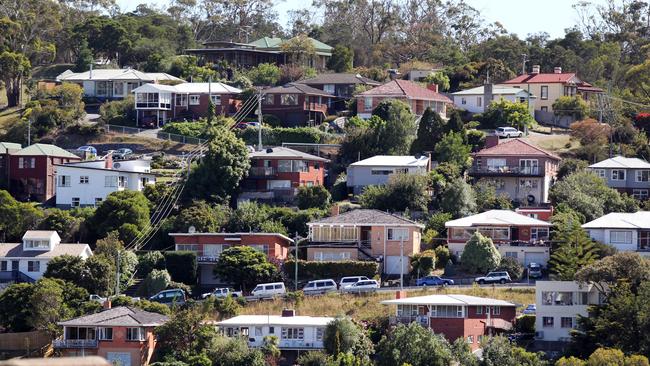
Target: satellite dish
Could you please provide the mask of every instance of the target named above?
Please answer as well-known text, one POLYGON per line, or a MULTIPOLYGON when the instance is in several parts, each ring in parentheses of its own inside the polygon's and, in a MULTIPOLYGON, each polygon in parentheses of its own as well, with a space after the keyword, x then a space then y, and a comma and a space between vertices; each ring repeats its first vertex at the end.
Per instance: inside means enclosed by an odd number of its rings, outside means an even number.
POLYGON ((196 228, 194 226, 190 226, 188 229, 188 233, 192 234, 196 232, 196 228))

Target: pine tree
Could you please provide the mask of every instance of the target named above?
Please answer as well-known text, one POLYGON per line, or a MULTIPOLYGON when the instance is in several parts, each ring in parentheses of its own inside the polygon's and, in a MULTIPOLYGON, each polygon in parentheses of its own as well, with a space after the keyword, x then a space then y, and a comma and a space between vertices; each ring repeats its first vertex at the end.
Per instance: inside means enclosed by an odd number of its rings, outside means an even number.
POLYGON ((418 127, 416 139, 413 142, 410 150, 412 154, 427 152, 433 152, 436 144, 442 136, 446 127, 445 121, 435 112, 431 108, 427 108, 421 118, 418 127))
POLYGON ((89 48, 88 43, 86 39, 82 39, 80 43, 74 70, 76 72, 82 72, 88 70, 90 66, 94 61, 92 53, 89 48))
POLYGON ((581 228, 579 221, 576 220, 569 223, 559 230, 556 231, 555 238, 559 243, 558 247, 554 250, 549 261, 549 265, 551 272, 555 274, 558 280, 569 281, 573 281, 576 272, 583 267, 592 263, 599 259, 598 249, 585 230, 581 228))

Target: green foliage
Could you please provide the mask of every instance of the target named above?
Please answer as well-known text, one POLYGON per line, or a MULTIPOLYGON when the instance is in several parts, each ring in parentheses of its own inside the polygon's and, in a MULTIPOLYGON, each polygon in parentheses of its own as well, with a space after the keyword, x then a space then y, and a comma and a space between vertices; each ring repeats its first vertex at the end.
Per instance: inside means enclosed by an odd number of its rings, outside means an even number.
POLYGON ((441 163, 447 162, 458 166, 462 168, 467 167, 470 163, 470 155, 471 147, 465 144, 463 136, 459 133, 451 132, 444 135, 440 141, 435 145, 436 160, 441 163))
POLYGON ((436 264, 436 268, 440 268, 441 269, 445 267, 449 262, 451 258, 451 254, 449 250, 446 246, 440 245, 442 246, 439 246, 434 249, 436 256, 437 259, 436 264))
POLYGON ((214 327, 206 323, 206 314, 202 312, 196 307, 192 307, 173 312, 167 322, 155 329, 155 334, 157 338, 159 350, 163 359, 167 358, 175 360, 186 361, 191 357, 204 353, 210 349, 217 336, 214 327))
POLYGON ((220 319, 227 319, 238 315, 242 308, 236 300, 232 296, 228 296, 224 298, 214 297, 213 301, 214 309, 218 314, 220 319))
POLYGON ((279 340, 277 336, 272 335, 270 336, 265 336, 263 339, 263 344, 260 350, 268 359, 277 360, 280 356, 281 352, 279 348, 279 340))
POLYGON ((331 195, 327 189, 323 186, 316 185, 318 186, 303 186, 299 187, 296 197, 297 204, 300 209, 305 210, 303 209, 314 208, 324 209, 329 206, 331 199, 331 195))
POLYGON ((140 231, 149 223, 150 215, 149 201, 140 191, 125 190, 111 193, 107 197, 99 206, 96 210, 94 214, 89 220, 89 228, 96 239, 103 238, 109 233, 117 230, 120 234, 120 239, 125 242, 131 242, 135 235, 139 235, 140 231), (130 230, 135 228, 135 233, 130 230))
POLYGON ((433 152, 437 142, 442 136, 446 132, 447 124, 437 113, 430 108, 427 108, 424 112, 419 122, 416 138, 411 145, 410 152, 413 154, 428 152, 433 152))
POLYGON ((204 201, 193 201, 189 206, 182 209, 176 217, 174 224, 174 230, 177 232, 187 232, 189 227, 193 226, 197 232, 219 232, 222 227, 227 223, 228 217, 230 212, 228 206, 222 206, 212 205, 204 201))
MULTIPOLYGON (((300 127, 292 128, 278 127, 272 128, 262 127, 262 139, 265 145, 270 146, 281 146, 283 142, 304 143, 331 143, 337 141, 335 136, 312 127, 300 127)), ((258 128, 247 128, 242 130, 237 131, 238 136, 244 140, 247 145, 256 145, 258 140, 258 128)))
POLYGON ((283 231, 293 236, 296 232, 300 236, 304 237, 308 235, 308 230, 307 223, 327 215, 329 211, 318 209, 296 210, 286 207, 271 207, 268 211, 268 220, 281 224, 283 227, 283 231))
POLYGON ((480 117, 482 128, 490 128, 502 126, 511 126, 523 131, 525 127, 530 129, 536 125, 534 118, 528 110, 526 103, 514 102, 501 98, 498 100, 492 101, 485 112, 480 117))
POLYGON ((280 68, 274 64, 268 63, 262 63, 252 68, 246 74, 253 84, 257 86, 273 86, 277 84, 280 77, 280 68))
POLYGON ((455 178, 450 181, 445 189, 444 189, 440 203, 440 207, 442 211, 450 213, 455 218, 466 216, 475 212, 476 208, 476 196, 472 187, 461 178, 455 178))
MULTIPOLYGON (((365 276, 372 279, 378 272, 378 263, 370 261, 337 261, 327 262, 298 260, 298 270, 299 280, 302 281, 326 278, 338 278, 348 276, 365 276)), ((293 278, 295 266, 295 262, 292 258, 284 262, 283 269, 285 276, 289 278, 293 278)))
POLYGON ((303 353, 299 356, 297 360, 297 364, 301 366, 328 366, 328 355, 320 351, 307 351, 309 352, 303 353))
POLYGON ((148 297, 152 296, 161 291, 166 289, 169 285, 171 281, 171 277, 167 270, 161 269, 163 270, 153 269, 145 278, 142 283, 138 289, 138 293, 144 297, 148 297))
POLYGON ((438 91, 448 91, 450 87, 450 79, 445 73, 441 72, 433 72, 426 76, 423 81, 428 84, 434 84, 438 86, 438 91))
POLYGON ((414 366, 444 366, 452 364, 453 358, 449 343, 441 334, 436 334, 414 322, 408 325, 400 324, 384 337, 382 339, 378 345, 377 360, 378 366, 401 366, 407 364, 414 366))
POLYGON ((581 95, 576 95, 574 96, 561 96, 554 101, 552 106, 554 114, 558 116, 571 116, 575 120, 581 120, 588 116, 588 106, 587 101, 584 100, 581 95))
POLYGON ((510 257, 502 257, 499 265, 497 269, 500 270, 507 271, 513 281, 518 281, 522 276, 524 269, 524 267, 519 263, 517 259, 510 257))
POLYGON ((535 327, 536 315, 524 314, 516 319, 515 328, 517 332, 526 333, 535 333, 535 327))
POLYGON ((631 252, 622 252, 609 256, 605 257, 584 267, 576 273, 576 280, 583 283, 594 283, 602 294, 607 292, 606 287, 615 287, 619 282, 629 284, 632 291, 636 292, 640 285, 646 281, 650 281, 650 265, 649 261, 637 253, 631 252))
POLYGON ((554 240, 559 243, 552 253, 548 264, 551 272, 555 274, 559 280, 565 281, 569 281, 573 280, 578 270, 594 262, 599 258, 597 248, 585 230, 581 228, 580 222, 576 220, 565 225, 567 226, 558 228, 554 233, 554 240))
POLYGON ((4 238, 4 242, 19 242, 25 231, 35 227, 38 222, 43 216, 42 212, 32 205, 28 203, 17 202, 6 190, 0 190, 0 233, 4 238))
POLYGON ((58 279, 77 284, 85 289, 90 293, 104 295, 110 292, 114 284, 114 267, 112 263, 103 256, 94 256, 85 260, 77 256, 65 255, 61 255, 49 261, 43 277, 58 279))
POLYGON ((522 348, 515 346, 509 342, 507 338, 500 336, 489 338, 485 344, 482 344, 483 352, 483 359, 480 365, 483 366, 518 366, 522 365, 533 366, 546 366, 547 362, 542 357, 542 353, 531 353, 526 351, 522 348))
POLYGON ((327 63, 327 68, 337 73, 342 73, 351 71, 353 67, 354 53, 351 48, 349 48, 341 44, 334 46, 331 57, 327 63))
POLYGON ((155 269, 160 270, 165 269, 165 258, 162 252, 158 251, 148 251, 138 257, 138 264, 137 271, 139 275, 145 277, 155 269))
POLYGON ((563 357, 556 361, 555 366, 586 366, 586 362, 572 356, 570 357, 563 357))
POLYGON ((92 53, 88 47, 88 43, 86 39, 82 39, 79 45, 77 56, 75 63, 74 72, 84 72, 94 63, 94 59, 92 53))
POLYGON ((416 211, 426 211, 430 199, 427 193, 427 180, 424 176, 409 174, 397 174, 390 177, 387 184, 383 186, 368 186, 359 197, 359 201, 364 208, 372 208, 384 211, 403 211, 407 210, 416 211))
POLYGON ((217 337, 213 339, 207 352, 213 363, 223 366, 238 366, 242 365, 259 366, 266 366, 264 356, 260 350, 249 348, 246 339, 240 337, 236 338, 217 337))
POLYGON ((74 242, 74 238, 78 237, 81 224, 81 219, 72 215, 69 211, 55 208, 44 210, 44 216, 43 220, 39 222, 38 227, 39 230, 53 230, 57 232, 61 238, 62 242, 74 242))
POLYGON ((362 329, 350 319, 346 317, 337 317, 326 325, 323 337, 323 342, 325 350, 329 355, 335 356, 341 353, 352 352, 358 349, 358 346, 364 342, 365 335, 362 329))
POLYGON ((408 105, 402 101, 390 99, 388 99, 381 102, 373 111, 373 116, 377 116, 382 122, 375 125, 375 135, 381 143, 382 150, 389 155, 403 155, 407 154, 414 138, 413 132, 415 129, 415 121, 416 117, 412 114, 408 105))
POLYGON ((579 159, 567 158, 561 160, 559 166, 557 174, 557 179, 561 180, 572 173, 585 170, 589 164, 587 161, 579 159))
POLYGON ((165 132, 185 136, 200 138, 207 138, 208 121, 204 119, 201 119, 197 121, 179 122, 170 122, 165 124, 162 129, 165 132))
POLYGON ((134 307, 135 306, 145 311, 157 313, 164 315, 170 315, 171 311, 170 307, 164 304, 146 300, 142 299, 134 303, 134 307))
POLYGON ((436 266, 436 252, 432 250, 426 250, 420 253, 413 254, 410 259, 411 271, 411 275, 419 277, 426 276, 430 274, 436 266))
POLYGON ((277 267, 268 261, 265 254, 250 247, 246 246, 234 246, 226 249, 221 253, 217 262, 214 268, 214 274, 225 282, 234 284, 238 288, 243 290, 252 288, 255 284, 260 283, 272 282, 278 280, 280 276, 277 267))
POLYGON ((106 102, 101 105, 99 111, 101 121, 106 124, 136 127, 136 116, 135 105, 133 96, 128 96, 122 100, 110 101, 106 102))
POLYGON ((471 148, 472 151, 478 151, 482 149, 485 145, 486 133, 482 131, 473 129, 467 131, 466 134, 467 143, 471 148))
POLYGON ((188 285, 192 285, 196 284, 197 278, 197 273, 198 265, 196 253, 191 251, 169 251, 164 252, 166 267, 173 281, 184 283, 188 285))
POLYGON ((487 179, 480 179, 474 186, 476 194, 476 200, 478 207, 478 211, 481 212, 494 209, 503 209, 508 210, 512 209, 512 202, 506 193, 496 194, 496 184, 493 180, 487 179))
POLYGON ((453 357, 458 363, 459 366, 478 366, 479 362, 478 358, 473 354, 469 345, 464 338, 458 338, 451 344, 451 350, 453 357))
POLYGON ((31 330, 29 322, 30 313, 32 309, 28 306, 33 289, 33 285, 26 283, 16 283, 8 286, 0 295, 0 325, 9 332, 23 332, 31 330), (18 307, 17 304, 24 304, 18 307))
POLYGON ((502 257, 490 238, 484 236, 477 231, 472 236, 466 243, 461 256, 461 264, 463 268, 470 273, 485 273, 495 269, 500 263, 502 257))

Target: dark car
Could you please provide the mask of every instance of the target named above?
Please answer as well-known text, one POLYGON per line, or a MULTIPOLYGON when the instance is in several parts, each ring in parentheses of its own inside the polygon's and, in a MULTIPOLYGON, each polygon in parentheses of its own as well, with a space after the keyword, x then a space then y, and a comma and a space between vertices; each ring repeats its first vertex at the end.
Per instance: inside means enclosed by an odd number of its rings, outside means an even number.
POLYGON ((419 286, 442 286, 453 285, 454 281, 450 279, 445 279, 438 276, 425 276, 427 277, 423 277, 416 280, 416 285, 419 286))

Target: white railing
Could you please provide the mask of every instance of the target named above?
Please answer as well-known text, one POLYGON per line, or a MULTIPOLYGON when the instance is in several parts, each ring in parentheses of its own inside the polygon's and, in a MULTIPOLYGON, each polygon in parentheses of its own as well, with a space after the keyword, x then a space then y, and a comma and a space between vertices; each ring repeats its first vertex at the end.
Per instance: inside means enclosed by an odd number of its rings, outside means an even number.
POLYGON ((53 341, 53 347, 56 348, 97 348, 98 344, 97 340, 70 339, 59 339, 53 341))

